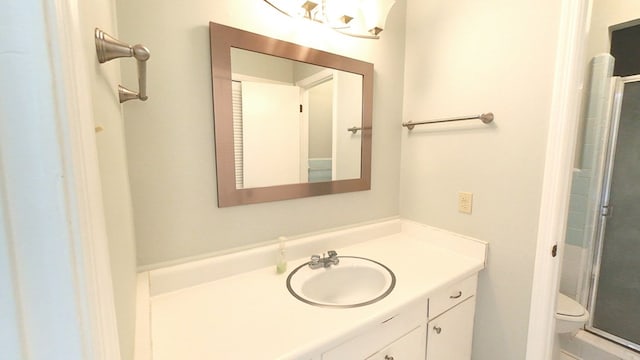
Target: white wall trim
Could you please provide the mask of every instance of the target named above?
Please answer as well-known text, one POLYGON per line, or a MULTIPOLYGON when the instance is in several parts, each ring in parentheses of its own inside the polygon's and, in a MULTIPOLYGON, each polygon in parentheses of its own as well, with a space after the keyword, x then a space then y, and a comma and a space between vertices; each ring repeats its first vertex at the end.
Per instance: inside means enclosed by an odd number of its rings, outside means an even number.
POLYGON ((150 291, 150 272, 137 273, 136 300, 136 326, 135 333, 134 360, 153 360, 153 354, 151 334, 151 314, 150 291))
MULTIPOLYGON (((4 232, 0 233, 1 257, 13 259, 13 266, 9 269, 14 285, 11 292, 17 306, 23 355, 29 358, 102 359, 106 360, 119 359, 120 355, 97 160, 91 96, 83 47, 78 2, 74 0, 46 0, 39 2, 11 2, 1 20, 11 31, 0 46, 0 69, 9 81, 0 85, 7 97, 0 111, 0 162, 2 178, 0 212, 4 232)), ((0 333, 16 333, 11 324, 0 323, 0 333)), ((1 291, 8 289, 3 281, 1 291)))
POLYGON ((63 156, 70 174, 67 185, 69 193, 67 206, 75 210, 69 226, 75 226, 76 236, 73 241, 79 255, 77 272, 84 277, 76 280, 77 291, 85 297, 81 305, 86 308, 89 323, 91 328, 86 337, 93 351, 94 359, 120 359, 120 353, 109 254, 108 241, 103 206, 93 112, 87 60, 78 49, 83 47, 83 35, 80 20, 80 10, 77 0, 48 0, 49 6, 55 6, 55 12, 47 22, 50 26, 49 39, 51 43, 55 44, 52 38, 57 37, 58 49, 59 53, 53 52, 51 61, 59 63, 60 81, 64 86, 57 89, 59 105, 67 110, 64 137, 59 140, 68 147, 63 156))
POLYGON ((560 267, 563 251, 568 206, 580 104, 580 87, 585 71, 584 50, 586 42, 589 0, 563 0, 555 69, 555 77, 548 134, 538 232, 534 275, 532 291, 526 359, 530 360, 551 359, 553 354, 555 334, 555 305, 559 283, 560 267), (551 248, 557 243, 559 256, 551 258, 551 248))

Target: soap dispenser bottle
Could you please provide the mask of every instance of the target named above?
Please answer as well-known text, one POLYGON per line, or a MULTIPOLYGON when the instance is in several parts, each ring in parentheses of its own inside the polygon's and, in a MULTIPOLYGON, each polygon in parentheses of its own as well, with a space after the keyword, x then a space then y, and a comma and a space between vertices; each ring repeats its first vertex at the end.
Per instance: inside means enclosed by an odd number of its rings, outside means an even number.
POLYGON ((276 271, 277 274, 281 274, 285 272, 286 272, 287 266, 286 257, 285 242, 287 238, 283 236, 278 237, 279 243, 279 248, 277 256, 276 271))

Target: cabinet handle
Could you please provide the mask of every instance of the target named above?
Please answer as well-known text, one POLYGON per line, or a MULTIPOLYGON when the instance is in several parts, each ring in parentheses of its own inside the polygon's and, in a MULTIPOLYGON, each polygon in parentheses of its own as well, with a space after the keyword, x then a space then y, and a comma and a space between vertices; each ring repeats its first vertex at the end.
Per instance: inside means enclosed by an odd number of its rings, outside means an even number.
POLYGON ((437 326, 434 326, 433 329, 436 333, 436 334, 440 334, 442 330, 441 327, 437 326))
POLYGON ((462 291, 457 291, 459 292, 455 295, 451 295, 450 298, 451 299, 457 299, 461 297, 462 295, 462 291))
POLYGON ((385 356, 384 360, 394 360, 394 357, 393 356, 385 355, 385 356))

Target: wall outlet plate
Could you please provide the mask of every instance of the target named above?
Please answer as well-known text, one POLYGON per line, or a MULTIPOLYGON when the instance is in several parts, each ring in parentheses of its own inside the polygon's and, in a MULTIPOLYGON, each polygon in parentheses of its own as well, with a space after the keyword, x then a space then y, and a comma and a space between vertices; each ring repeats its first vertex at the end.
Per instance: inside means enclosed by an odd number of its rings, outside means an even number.
POLYGON ((458 192, 458 211, 462 213, 471 214, 472 210, 473 194, 469 192, 458 192))

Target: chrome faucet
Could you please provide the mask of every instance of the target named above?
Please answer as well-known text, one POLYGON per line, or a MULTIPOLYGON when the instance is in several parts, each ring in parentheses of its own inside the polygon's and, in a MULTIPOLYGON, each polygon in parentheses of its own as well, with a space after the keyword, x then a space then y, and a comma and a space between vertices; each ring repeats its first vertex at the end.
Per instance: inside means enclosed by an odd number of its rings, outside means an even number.
POLYGON ((327 252, 328 257, 323 254, 322 258, 318 255, 312 255, 310 260, 308 264, 311 269, 326 268, 330 267, 332 265, 339 265, 339 259, 336 251, 331 250, 327 252))

